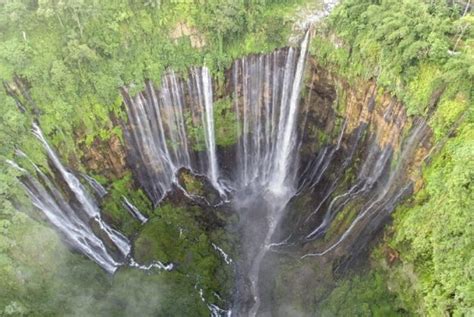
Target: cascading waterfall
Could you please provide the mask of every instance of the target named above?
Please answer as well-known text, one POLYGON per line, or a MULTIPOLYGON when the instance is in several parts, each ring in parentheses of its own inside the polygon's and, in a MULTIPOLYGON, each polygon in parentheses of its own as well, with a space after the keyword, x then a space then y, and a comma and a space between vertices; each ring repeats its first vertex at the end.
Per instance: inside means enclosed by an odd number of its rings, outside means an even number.
MULTIPOLYGON (((129 150, 129 157, 139 180, 149 196, 156 204, 171 187, 179 168, 185 167, 198 174, 205 174, 220 193, 225 193, 219 182, 219 165, 217 161, 213 106, 212 81, 209 71, 206 67, 190 69, 190 80, 184 81, 171 71, 165 75, 158 90, 148 80, 145 91, 131 98, 126 89, 123 90, 129 121, 125 133, 129 150)), ((293 48, 280 50, 271 54, 237 60, 232 67, 234 91, 234 106, 242 132, 236 157, 238 167, 234 170, 235 188, 243 188, 248 186, 259 187, 262 191, 271 188, 276 192, 280 192, 293 185, 296 168, 294 163, 297 161, 292 153, 298 141, 294 127, 298 113, 299 90, 304 69, 304 61, 309 40, 309 31, 303 40, 301 50, 293 48)))
POLYGON ((262 190, 268 188, 273 174, 276 170, 276 160, 278 156, 278 150, 277 145, 282 133, 279 128, 284 126, 289 96, 289 88, 294 79, 294 67, 296 59, 297 50, 293 48, 276 51, 268 55, 254 56, 237 60, 232 67, 234 96, 234 107, 238 118, 238 122, 242 127, 242 135, 238 143, 236 159, 237 166, 235 178, 239 188, 244 188, 250 186, 262 190))
POLYGON ((358 177, 359 181, 345 193, 334 198, 327 209, 325 218, 321 224, 305 238, 311 238, 326 228, 334 216, 334 205, 342 198, 346 198, 340 205, 341 208, 350 201, 362 195, 367 194, 378 180, 383 184, 370 197, 361 209, 361 211, 339 238, 327 248, 319 252, 305 254, 302 258, 314 256, 322 256, 333 250, 346 240, 352 232, 357 224, 365 219, 369 222, 379 221, 384 217, 391 213, 399 199, 406 194, 411 186, 411 182, 404 179, 404 173, 407 168, 408 163, 413 156, 419 144, 425 140, 427 136, 427 127, 426 122, 422 120, 418 120, 410 132, 402 149, 399 161, 394 169, 384 181, 380 180, 383 170, 387 168, 392 153, 388 148, 382 151, 379 151, 378 155, 371 151, 362 168, 361 172, 358 177), (376 157, 374 165, 371 155, 376 157))
POLYGON ((82 174, 82 177, 87 181, 89 185, 94 191, 98 198, 102 198, 107 195, 108 192, 107 191, 97 180, 90 176, 86 174, 82 174))
MULTIPOLYGON (((260 305, 259 290, 259 274, 261 263, 271 244, 273 235, 288 201, 294 193, 295 188, 294 184, 298 161, 296 155, 300 142, 296 127, 297 115, 305 115, 299 111, 300 88, 303 76, 307 49, 309 41, 309 30, 305 35, 299 50, 292 48, 276 51, 271 54, 237 60, 232 67, 234 94, 234 107, 243 128, 242 135, 238 145, 236 179, 242 189, 252 187, 252 193, 244 192, 254 198, 248 200, 251 205, 263 198, 263 209, 258 231, 266 230, 260 241, 250 247, 248 277, 251 283, 250 290, 254 303, 248 312, 249 316, 256 316, 260 305)), ((237 209, 250 207, 238 205, 242 203, 236 202, 237 209)), ((253 233, 246 233, 253 238, 260 236, 253 233)), ((240 200, 239 194, 236 199, 240 200)))
POLYGON ((127 238, 117 231, 113 229, 102 220, 100 215, 100 211, 94 200, 89 195, 83 186, 76 177, 75 175, 67 171, 60 161, 56 154, 45 139, 39 126, 34 123, 33 126, 33 134, 39 139, 47 153, 49 158, 52 162, 57 171, 59 171, 62 177, 67 184, 69 188, 74 194, 75 197, 79 202, 83 210, 89 218, 96 220, 100 227, 114 243, 124 257, 128 255, 130 251, 130 244, 127 238))
POLYGON ((216 153, 216 147, 214 127, 214 120, 213 103, 211 79, 209 71, 205 66, 200 71, 199 75, 197 74, 198 70, 194 69, 192 78, 196 83, 195 87, 198 93, 198 102, 202 119, 202 124, 204 128, 205 134, 206 149, 208 162, 208 175, 212 183, 216 185, 216 189, 220 189, 218 182, 218 171, 216 153))
MULTIPOLYGON (((306 189, 311 189, 315 187, 320 181, 322 177, 328 168, 332 159, 336 152, 340 151, 343 136, 347 125, 347 118, 344 123, 340 132, 336 146, 326 146, 316 155, 314 159, 307 164, 299 176, 299 183, 297 189, 297 195, 306 189)), ((347 162, 352 158, 353 152, 352 150, 346 161, 347 162)), ((357 135, 360 136, 360 131, 357 135)))
POLYGON ((134 218, 140 222, 142 224, 146 223, 149 220, 140 212, 141 211, 126 198, 128 197, 122 196, 123 204, 123 205, 125 208, 132 216, 134 218))
POLYGON ((390 148, 384 149, 386 150, 375 152, 376 151, 371 151, 368 158, 364 162, 361 172, 359 173, 358 180, 355 185, 350 188, 346 193, 337 196, 333 198, 326 211, 326 213, 321 224, 306 236, 307 239, 313 239, 316 237, 320 236, 333 220, 338 210, 344 206, 350 200, 363 195, 368 192, 379 179, 390 160, 391 156, 391 152, 390 148))
POLYGON ((22 183, 34 206, 41 210, 48 220, 61 234, 67 243, 87 256, 107 271, 113 273, 120 264, 108 251, 103 241, 97 237, 88 224, 74 208, 66 202, 69 200, 63 195, 46 175, 40 171, 38 167, 34 165, 38 179, 32 176, 27 170, 20 167, 12 161, 7 161, 22 173, 22 183))
POLYGON ((271 189, 274 191, 281 192, 285 190, 285 183, 290 186, 292 186, 294 181, 294 175, 289 176, 290 170, 296 171, 296 167, 292 166, 296 162, 294 152, 296 149, 296 144, 297 140, 296 133, 295 124, 298 113, 298 108, 300 92, 300 88, 302 80, 310 32, 307 31, 302 42, 293 82, 292 82, 288 104, 284 109, 285 113, 281 113, 280 117, 277 143, 276 148, 278 149, 274 164, 276 165, 271 182, 271 189), (289 181, 286 179, 290 177, 289 181))
POLYGON ((37 124, 33 124, 33 133, 42 144, 54 169, 65 183, 68 188, 63 188, 51 177, 42 172, 40 168, 27 158, 23 152, 17 151, 19 155, 27 159, 33 167, 36 177, 31 174, 28 170, 19 166, 13 162, 9 163, 22 172, 21 181, 27 193, 35 206, 42 211, 47 218, 58 230, 72 247, 80 251, 97 263, 107 271, 113 273, 124 261, 130 252, 130 244, 127 238, 119 232, 115 230, 102 220, 98 206, 74 174, 66 170, 53 150, 44 137, 41 130, 37 124), (90 223, 94 223, 107 243, 100 238, 98 233, 94 231, 90 223))
POLYGON ((298 114, 299 92, 304 70, 304 64, 310 33, 306 32, 300 50, 293 48, 279 50, 267 55, 252 56, 235 61, 232 67, 232 82, 234 93, 234 107, 239 123, 242 127, 242 135, 238 143, 237 155, 236 181, 240 188, 250 186, 265 190, 270 189, 276 193, 281 193, 293 184, 297 161, 292 152, 297 149, 298 139, 296 133, 295 124, 298 114))
MULTIPOLYGON (((55 151, 51 148, 38 125, 33 123, 32 131, 45 149, 54 176, 45 173, 23 152, 19 150, 15 151, 20 159, 26 160, 33 169, 33 172, 8 159, 7 163, 20 172, 20 181, 35 207, 42 211, 46 218, 59 232, 70 247, 84 254, 108 272, 113 273, 121 266, 125 264, 143 270, 149 270, 153 268, 169 271, 175 267, 172 263, 166 264, 156 261, 148 265, 140 265, 130 256, 131 250, 131 245, 127 237, 111 227, 103 220, 97 203, 75 175, 67 170, 60 160, 55 151), (66 184, 65 188, 62 183, 66 184)), ((127 198, 123 196, 123 206, 132 216, 143 224, 148 220, 127 198)), ((107 194, 107 190, 93 178, 83 173, 84 178, 99 198, 103 198, 107 194)))
POLYGON ((175 73, 171 72, 164 76, 161 83, 160 89, 155 89, 150 81, 147 81, 145 91, 138 94, 134 97, 130 97, 126 89, 122 91, 126 105, 129 122, 125 129, 125 134, 129 148, 128 153, 138 179, 148 195, 156 205, 176 181, 176 172, 183 167, 187 168, 198 174, 205 174, 216 188, 223 194, 219 181, 219 177, 214 130, 214 122, 212 88, 212 84, 209 70, 205 67, 191 69, 189 81, 183 81, 175 73))

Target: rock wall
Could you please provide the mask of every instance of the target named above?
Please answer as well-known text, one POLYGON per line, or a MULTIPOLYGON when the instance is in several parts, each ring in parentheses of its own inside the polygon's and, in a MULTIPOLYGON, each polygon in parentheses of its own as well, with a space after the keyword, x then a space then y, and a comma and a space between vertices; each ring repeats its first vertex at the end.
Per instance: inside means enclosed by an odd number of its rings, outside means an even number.
MULTIPOLYGON (((419 168, 431 145, 430 138, 431 133, 423 120, 408 117, 402 103, 382 91, 372 82, 360 82, 352 86, 341 77, 331 73, 318 66, 317 62, 311 58, 304 92, 302 98, 303 107, 307 112, 306 117, 300 117, 301 122, 300 127, 304 129, 299 170, 299 192, 288 209, 287 219, 281 223, 283 235, 298 232, 301 236, 299 240, 309 250, 307 235, 324 220, 328 212, 332 213, 331 221, 339 214, 344 212, 345 204, 333 200, 339 195, 351 195, 363 189, 357 188, 362 186, 367 197, 357 202, 353 196, 348 203, 354 204, 348 209, 357 209, 361 212, 365 201, 371 199, 387 186, 407 186, 412 183, 418 188, 420 184, 419 168), (410 136, 418 140, 417 144, 407 144, 410 136), (353 186, 357 186, 351 194, 347 194, 353 186), (397 184, 393 184, 396 173, 397 184), (404 151, 403 146, 411 148, 404 151)), ((308 240, 313 241, 325 234, 337 235, 338 227, 348 227, 335 223, 332 231, 327 228, 308 240)))
POLYGON ((123 178, 122 177, 126 174, 128 167, 127 167, 125 151, 120 139, 116 135, 112 135, 108 140, 102 140, 96 137, 91 146, 86 146, 84 145, 81 147, 83 155, 81 161, 88 171, 105 177, 110 180, 123 178))

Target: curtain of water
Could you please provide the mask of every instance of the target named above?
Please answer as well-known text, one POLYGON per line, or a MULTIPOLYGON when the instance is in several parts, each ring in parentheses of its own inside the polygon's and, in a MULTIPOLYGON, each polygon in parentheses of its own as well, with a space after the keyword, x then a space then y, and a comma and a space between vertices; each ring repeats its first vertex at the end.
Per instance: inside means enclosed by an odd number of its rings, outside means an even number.
POLYGON ((126 127, 125 134, 129 148, 129 156, 139 180, 147 193, 155 204, 165 195, 175 181, 176 173, 179 168, 185 167, 199 174, 205 174, 220 192, 219 175, 216 151, 211 75, 206 67, 191 69, 189 79, 185 81, 179 78, 175 73, 171 72, 164 76, 159 89, 155 89, 151 82, 147 82, 145 91, 131 98, 127 91, 123 91, 124 98, 127 108, 129 123, 126 127))
POLYGON ((66 189, 54 178, 46 174, 22 152, 18 151, 19 156, 24 157, 33 168, 34 174, 12 162, 9 163, 22 172, 21 182, 34 205, 43 212, 46 217, 57 229, 71 246, 83 253, 109 272, 114 272, 120 266, 130 253, 130 244, 127 238, 119 232, 115 230, 102 220, 100 212, 96 202, 88 193, 75 175, 67 170, 61 162, 55 152, 50 146, 44 137, 38 125, 33 124, 33 133, 41 143, 46 151, 53 170, 65 183, 66 189), (101 238, 92 228, 91 223, 95 223, 101 232, 101 238), (108 244, 104 243, 103 238, 107 240, 108 244))

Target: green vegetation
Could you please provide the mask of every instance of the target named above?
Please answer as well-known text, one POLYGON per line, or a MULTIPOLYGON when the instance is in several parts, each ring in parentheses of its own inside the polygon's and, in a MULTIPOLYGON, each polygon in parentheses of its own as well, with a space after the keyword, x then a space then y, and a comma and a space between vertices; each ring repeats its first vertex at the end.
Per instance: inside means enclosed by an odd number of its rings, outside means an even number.
POLYGON ((465 99, 465 96, 461 95, 457 95, 455 98, 443 97, 440 102, 437 110, 432 117, 429 122, 433 129, 435 139, 440 140, 448 133, 451 133, 452 128, 467 118, 466 117, 472 111, 472 102, 470 105, 471 109, 466 109, 466 106, 469 105, 469 101, 465 99))
POLYGON ((120 229, 120 231, 129 236, 136 232, 140 226, 140 223, 129 214, 123 205, 123 197, 125 197, 144 214, 144 216, 148 217, 152 209, 150 201, 141 189, 135 189, 133 185, 132 175, 129 174, 119 180, 114 181, 109 189, 107 196, 105 196, 101 207, 103 212, 103 215, 107 222, 115 227, 120 229))
MULTIPOLYGON (((474 258, 474 215, 471 208, 474 202, 474 190, 473 186, 474 172, 474 125, 471 117, 470 123, 464 124, 458 129, 456 138, 449 139, 443 149, 425 171, 426 186, 412 199, 397 211, 393 228, 393 237, 387 241, 393 247, 400 251, 402 263, 395 270, 404 270, 410 263, 417 278, 409 288, 422 295, 417 306, 427 315, 442 315, 446 313, 455 316, 469 316, 474 306, 474 286, 472 282, 474 274, 472 262, 474 258)), ((397 279, 392 278, 391 283, 397 284, 397 279)), ((413 297, 405 300, 413 301, 413 297)))
MULTIPOLYGON (((333 69, 346 77, 353 83, 361 79, 365 80, 374 79, 378 84, 403 101, 407 108, 409 114, 426 115, 431 111, 430 98, 435 92, 445 90, 445 99, 458 99, 457 110, 460 106, 465 110, 471 104, 472 84, 474 80, 474 42, 472 37, 474 30, 474 20, 471 12, 460 18, 459 8, 452 8, 446 1, 396 0, 377 1, 365 0, 347 0, 333 11, 326 26, 320 29, 312 44, 311 51, 319 62, 333 69)), ((451 112, 451 108, 445 107, 442 111, 451 112)))
POLYGON ((389 292, 385 283, 383 276, 377 272, 371 272, 366 274, 357 275, 347 280, 342 280, 337 286, 321 304, 318 308, 319 314, 324 317, 341 316, 358 316, 362 317, 369 316, 408 316, 409 314, 400 307, 396 305, 397 299, 395 295, 389 292))
POLYGON ((203 181, 200 177, 195 175, 191 172, 187 170, 181 170, 178 177, 180 183, 186 191, 192 195, 194 195, 203 196, 207 194, 207 189, 206 191, 205 185, 203 181))
POLYGON ((194 283, 204 290, 206 297, 212 298, 212 292, 217 292, 223 294, 229 291, 223 288, 230 273, 221 268, 222 264, 218 253, 212 248, 209 232, 204 232, 197 219, 202 216, 202 212, 213 212, 203 210, 198 207, 182 207, 166 204, 159 207, 155 212, 156 216, 148 221, 138 235, 135 241, 135 255, 138 261, 144 263, 149 263, 154 260, 159 260, 165 263, 172 262, 176 264, 178 272, 189 277, 190 283, 194 283))
POLYGON ((228 97, 226 98, 217 100, 214 104, 215 131, 216 137, 216 144, 219 146, 226 147, 232 145, 236 143, 240 135, 240 130, 236 114, 232 109, 232 99, 228 97))

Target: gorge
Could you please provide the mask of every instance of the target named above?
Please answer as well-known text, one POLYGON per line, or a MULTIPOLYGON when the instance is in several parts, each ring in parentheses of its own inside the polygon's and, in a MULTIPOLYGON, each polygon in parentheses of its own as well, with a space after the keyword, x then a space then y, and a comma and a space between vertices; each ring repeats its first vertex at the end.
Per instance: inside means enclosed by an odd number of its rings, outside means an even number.
MULTIPOLYGON (((423 292, 403 285, 417 279, 413 269, 419 258, 405 260, 402 255, 406 242, 392 228, 392 213, 427 200, 425 168, 435 166, 456 133, 471 120, 464 91, 453 93, 445 79, 426 93, 424 112, 415 113, 412 104, 382 81, 384 72, 378 68, 369 76, 364 76, 358 67, 356 47, 346 50, 343 35, 336 35, 338 28, 322 20, 337 3, 330 1, 321 8, 306 7, 306 17, 298 17, 299 29, 292 32, 293 45, 278 45, 264 52, 258 50, 241 53, 217 68, 207 55, 202 63, 186 62, 183 67, 171 63, 154 75, 145 69, 140 80, 124 81, 109 91, 113 98, 106 110, 94 101, 79 120, 68 134, 63 122, 52 120, 61 113, 60 107, 51 111, 37 99, 33 81, 20 74, 4 81, 5 95, 20 121, 26 139, 5 142, 5 175, 18 191, 7 195, 12 206, 43 230, 55 229, 61 242, 52 243, 45 239, 53 233, 38 233, 37 239, 60 251, 45 251, 63 255, 55 261, 59 272, 59 284, 53 290, 79 282, 76 293, 44 300, 46 308, 36 309, 12 299, 0 314, 55 315, 286 316, 346 316, 339 304, 338 292, 366 277, 367 288, 377 293, 368 303, 371 315, 412 315, 430 309, 410 306, 415 299, 405 299, 399 286, 421 297, 423 292), (463 110, 443 121, 442 131, 437 123, 446 100, 463 100, 463 110), (68 303, 62 311, 49 310, 49 303, 68 303), (337 59, 349 52, 349 62, 342 67, 337 59), (62 242, 68 250, 59 249, 62 242)), ((445 296, 461 302, 444 309, 470 314, 470 286, 458 286, 445 296)), ((358 4, 343 1, 328 18, 333 21, 346 14, 357 15, 358 4)), ((453 236, 465 238, 467 250, 472 242, 472 215, 463 210, 467 226, 453 236)), ((194 45, 200 32, 180 26, 182 35, 189 31, 190 42, 174 45, 194 45)), ((458 186, 469 189, 472 170, 467 166, 458 186)), ((27 269, 19 276, 37 276, 33 269, 27 269)), ((27 264, 49 273, 55 269, 27 264)), ((472 157, 472 146, 463 152, 466 158, 472 157)), ((32 261, 43 263, 45 256, 34 256, 32 261)), ((369 2, 367 12, 380 5, 369 2)), ((420 86, 425 78, 414 78, 420 86)), ((363 307, 355 314, 364 316, 363 307)))
MULTIPOLYGON (((309 132, 337 124, 327 117, 320 127, 315 124, 317 113, 334 111, 331 99, 325 109, 312 98, 323 98, 308 82, 308 97, 302 102, 300 96, 308 43, 310 38, 308 30, 299 49, 282 49, 267 55, 250 56, 236 61, 229 72, 228 85, 240 136, 230 156, 235 158, 235 162, 219 161, 214 130, 213 89, 209 71, 205 67, 191 69, 188 83, 172 73, 165 76, 158 89, 148 82, 145 91, 133 97, 123 90, 128 117, 124 132, 128 159, 135 176, 155 206, 178 184, 178 170, 186 168, 196 175, 205 175, 219 194, 221 202, 240 216, 242 246, 238 256, 244 258, 236 262, 242 285, 236 304, 238 314, 256 316, 260 305, 259 275, 262 261, 270 248, 284 248, 288 245, 299 245, 308 251, 301 259, 325 255, 338 247, 351 234, 350 244, 363 248, 367 242, 358 242, 357 239, 370 239, 372 232, 380 228, 400 198, 407 194, 412 182, 405 175, 426 135, 426 124, 421 120, 415 122, 404 140, 400 137, 407 120, 403 107, 392 100, 378 105, 370 91, 354 112, 348 104, 348 113, 334 129, 335 138, 316 148, 309 132), (325 234, 338 213, 348 218, 349 224, 339 224, 339 234, 329 240, 325 234), (329 242, 320 252, 312 253, 310 242, 324 236, 329 242), (353 180, 341 179, 346 168, 358 170, 353 180), (292 218, 292 210, 305 221, 291 219, 291 226, 279 221, 283 217, 292 218), (401 148, 397 166, 390 167, 396 147, 401 148), (202 135, 194 140, 189 136, 192 129, 202 129, 202 135), (314 152, 303 156, 300 147, 315 146, 314 152), (274 237, 276 227, 282 227, 281 244, 274 237), (344 215, 346 206, 352 204, 352 215, 344 215), (354 156, 358 156, 360 164, 353 164, 354 156), (299 164, 300 154, 307 164, 299 164), (311 200, 301 205, 300 201, 311 200), (307 208, 315 209, 308 213, 307 208)), ((39 127, 34 123, 33 133, 43 145, 56 175, 61 178, 55 184, 34 164, 38 179, 27 173, 22 181, 33 202, 65 237, 66 241, 111 273, 129 261, 136 263, 130 253, 131 241, 101 220, 99 207, 75 175, 67 171, 45 139, 39 127), (80 210, 74 209, 75 204, 61 205, 71 199, 80 203, 80 210), (66 182, 68 193, 60 194, 64 187, 60 181, 66 182), (58 196, 51 197, 49 191, 58 196)), ((312 77, 321 70, 311 64, 305 71, 312 77)), ((144 222, 144 216, 136 211, 133 216, 144 222)), ((187 196, 195 200, 183 187, 176 187, 187 196)), ((157 259, 161 269, 166 267, 157 259)))

